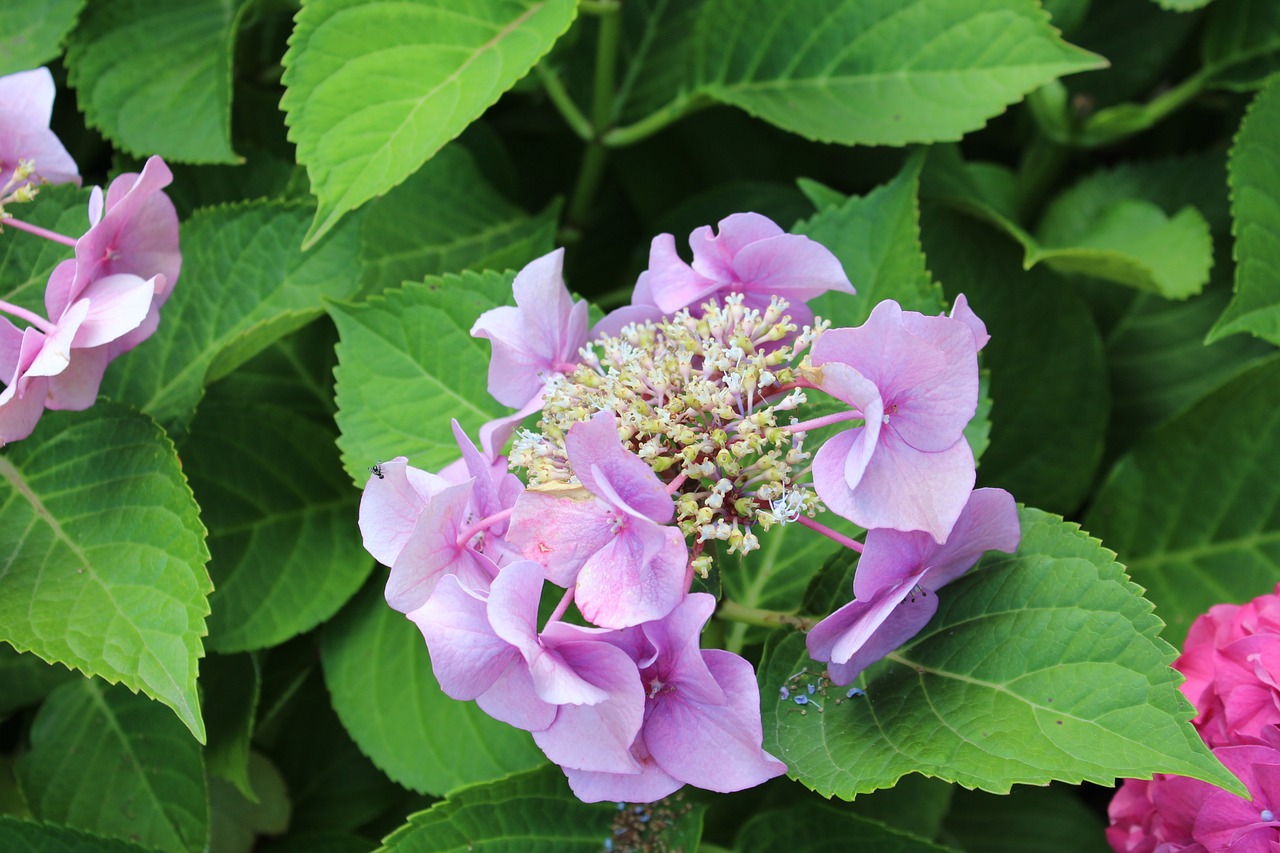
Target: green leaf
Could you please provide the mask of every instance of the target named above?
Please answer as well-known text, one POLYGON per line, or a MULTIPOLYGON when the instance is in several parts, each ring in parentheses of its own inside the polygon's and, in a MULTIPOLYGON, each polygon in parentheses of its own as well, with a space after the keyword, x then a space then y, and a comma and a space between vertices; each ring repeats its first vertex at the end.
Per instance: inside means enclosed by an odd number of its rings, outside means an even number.
POLYGON ((838 257, 858 293, 853 299, 843 294, 826 294, 809 302, 815 313, 837 326, 853 326, 863 323, 876 304, 885 299, 895 299, 903 308, 935 315, 942 310, 941 290, 930 277, 920 243, 919 210, 917 196, 923 156, 921 152, 910 157, 897 176, 890 182, 861 197, 850 197, 838 205, 826 208, 809 220, 797 224, 793 232, 805 235, 830 249, 838 257))
POLYGON ((203 406, 182 452, 209 531, 210 573, 216 589, 210 598, 209 648, 226 653, 271 647, 312 628, 333 615, 359 589, 373 564, 362 547, 355 522, 359 499, 338 464, 333 431, 283 407, 259 403, 248 406, 223 404, 203 406))
POLYGON ((211 778, 209 785, 211 819, 211 837, 209 849, 213 853, 252 852, 258 835, 279 835, 289 827, 290 805, 287 788, 278 770, 262 755, 254 752, 249 758, 249 770, 252 776, 252 789, 259 792, 259 798, 248 800, 241 790, 221 778, 211 778))
POLYGON ((273 341, 323 313, 323 299, 352 296, 358 286, 358 229, 354 223, 335 232, 323 245, 305 255, 297 250, 310 217, 308 207, 260 200, 249 204, 201 211, 182 226, 183 273, 163 310, 159 326, 152 338, 110 367, 102 390, 106 395, 132 403, 174 429, 187 427, 206 385, 217 375, 224 374, 273 341))
POLYGON ((286 91, 282 102, 299 162, 305 165, 320 206, 304 246, 309 247, 345 214, 403 181, 490 106, 547 52, 576 16, 575 0, 477 0, 467 4, 465 13, 445 0, 315 0, 302 6, 284 61, 286 91))
POLYGON ((1106 853, 1111 850, 1104 837, 1106 823, 1098 811, 1082 802, 1079 789, 1059 785, 1046 787, 1018 787, 1008 794, 999 796, 977 791, 955 790, 952 802, 953 806, 946 820, 946 831, 967 850, 989 853, 1106 853))
POLYGON ((1229 174, 1235 243, 1235 296, 1208 336, 1210 342, 1238 332, 1248 332, 1276 344, 1280 344, 1280 173, 1275 160, 1275 141, 1280 131, 1280 82, 1272 81, 1257 95, 1242 124, 1229 158, 1229 174))
POLYGON ((1210 12, 1201 45, 1206 75, 1210 83, 1227 89, 1248 90, 1258 88, 1280 65, 1280 7, 1269 0, 1219 0, 1210 12))
POLYGON ((695 45, 695 83, 702 92, 789 131, 816 141, 876 145, 955 140, 977 128, 1028 92, 1062 75, 1103 66, 1106 60, 1060 41, 1039 5, 1028 0, 870 0, 858 3, 805 0, 710 0, 700 18, 695 45))
POLYGON ((412 177, 370 206, 361 231, 361 255, 365 265, 362 280, 363 293, 378 292, 406 281, 419 281, 427 276, 470 270, 518 268, 553 249, 559 205, 554 203, 533 217, 505 199, 485 180, 471 154, 459 145, 448 145, 412 177))
POLYGON ((990 442, 978 471, 979 484, 1005 487, 1021 500, 1064 513, 1073 512, 1088 495, 1101 457, 1110 404, 1102 340, 1085 305, 1047 270, 1022 271, 1017 247, 982 225, 940 208, 926 208, 922 233, 930 265, 952 296, 964 292, 975 312, 984 320, 993 339, 982 352, 983 364, 990 370, 991 422, 990 442), (1062 414, 1065 400, 1070 400, 1070 416, 1062 414))
POLYGON ((389 853, 461 853, 477 847, 495 853, 524 853, 535 850, 598 853, 610 838, 616 850, 696 850, 705 806, 694 806, 678 794, 650 805, 640 805, 620 810, 612 803, 583 804, 571 794, 560 768, 551 766, 499 781, 465 788, 430 809, 411 816, 409 822, 386 838, 380 850, 389 853))
POLYGON ((1148 434, 1111 472, 1085 519, 1086 526, 1121 554, 1136 581, 1144 586, 1168 625, 1165 638, 1180 644, 1193 619, 1218 602, 1242 602, 1273 590, 1280 577, 1280 523, 1274 510, 1280 499, 1280 483, 1274 475, 1274 461, 1280 454, 1280 416, 1273 402, 1280 398, 1280 360, 1273 358, 1241 375, 1180 416, 1148 434))
POLYGON ((5 9, 5 30, 0 35, 0 75, 6 75, 42 66, 60 54, 63 40, 74 26, 86 0, 8 0, 5 9))
POLYGON ((9 815, 0 815, 0 848, 11 853, 138 853, 149 849, 119 840, 106 838, 66 827, 34 823, 17 819, 9 815))
POLYGON ((380 584, 372 584, 325 630, 322 654, 325 679, 337 713, 361 750, 392 779, 413 790, 439 795, 472 783, 488 781, 541 765, 545 760, 527 733, 491 719, 472 702, 458 702, 443 694, 432 672, 426 647, 418 627, 384 603, 380 584))
POLYGON ((847 798, 892 784, 911 771, 1002 794, 1014 784, 1044 784, 1052 780, 1112 785, 1120 777, 1143 778, 1160 771, 1203 779, 1239 792, 1239 783, 1215 760, 1188 721, 1195 711, 1176 688, 1182 677, 1169 667, 1176 652, 1158 637, 1162 624, 1111 554, 1073 525, 1035 509, 1021 512, 1022 542, 1016 555, 990 554, 968 575, 939 592, 939 611, 923 631, 859 679, 867 695, 846 698, 846 691, 810 675, 792 678, 801 669, 815 670, 799 633, 769 645, 759 674, 764 705, 764 748, 789 764, 790 775, 823 795, 847 798), (819 687, 808 708, 780 699, 779 688, 786 682, 793 691, 807 682, 819 687))
POLYGON ((48 663, 33 654, 22 654, 7 645, 0 645, 0 720, 22 708, 36 704, 56 687, 79 676, 63 666, 48 663))
POLYGON ((1154 0, 1160 7, 1168 11, 1183 12, 1191 11, 1197 9, 1207 6, 1213 0, 1154 0))
POLYGON ((250 779, 250 748, 261 690, 261 669, 257 657, 249 654, 231 655, 212 654, 203 663, 200 681, 202 689, 203 713, 208 729, 208 745, 205 751, 205 762, 211 778, 225 781, 235 786, 245 798, 255 802, 258 798, 250 779))
POLYGON ((346 469, 356 483, 367 481, 369 465, 401 455, 408 456, 412 465, 429 470, 437 470, 460 456, 449 427, 454 417, 474 440, 481 424, 509 412, 487 394, 488 344, 469 335, 472 325, 482 312, 510 301, 514 273, 485 272, 428 279, 425 283, 409 284, 355 305, 332 304, 329 309, 339 331, 337 389, 339 444, 346 469))
POLYGON ((110 688, 96 680, 83 679, 57 689, 41 708, 31 727, 31 749, 20 758, 17 767, 21 786, 35 816, 113 838, 122 838, 165 851, 203 851, 209 838, 209 819, 201 749, 163 707, 118 685, 110 688))
POLYGON ((190 0, 179 5, 151 0, 115 0, 109 3, 89 3, 68 43, 66 60, 70 84, 77 89, 79 103, 89 123, 121 149, 142 157, 155 154, 181 162, 232 163, 239 161, 230 144, 231 104, 231 65, 234 39, 240 20, 252 4, 246 0, 190 0))
POLYGON ((807 802, 780 809, 757 813, 742 826, 735 849, 739 853, 770 853, 781 850, 791 853, 835 853, 852 849, 873 850, 883 853, 936 853, 955 849, 936 845, 923 838, 870 819, 820 803, 807 802))
POLYGON ((153 422, 121 406, 101 402, 87 412, 47 412, 31 437, 11 445, 0 459, 0 542, 8 558, 8 570, 0 576, 0 638, 17 648, 146 693, 170 707, 202 743, 205 737, 196 694, 196 673, 211 586, 205 567, 208 557, 198 510, 171 442, 153 422))
POLYGON ((620 49, 624 70, 613 105, 618 123, 637 122, 688 97, 689 65, 695 29, 705 0, 635 0, 621 5, 623 35, 620 49))

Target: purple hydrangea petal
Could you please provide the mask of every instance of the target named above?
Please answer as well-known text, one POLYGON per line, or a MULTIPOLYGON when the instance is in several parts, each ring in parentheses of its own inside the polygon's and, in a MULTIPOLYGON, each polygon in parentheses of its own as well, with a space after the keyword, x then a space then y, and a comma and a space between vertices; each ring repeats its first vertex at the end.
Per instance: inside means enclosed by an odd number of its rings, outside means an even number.
POLYGON ((654 302, 663 313, 673 313, 686 306, 697 305, 715 293, 721 286, 721 281, 700 274, 681 259, 676 250, 673 235, 661 234, 652 238, 646 282, 654 302))
POLYGON ((780 234, 744 246, 733 259, 733 274, 735 279, 742 283, 742 292, 781 296, 793 304, 802 303, 830 291, 854 294, 854 289, 849 282, 839 261, 826 247, 804 236, 787 234, 780 234))
POLYGON ((379 562, 388 567, 393 564, 411 535, 418 518, 429 499, 449 485, 443 478, 407 465, 407 458, 402 456, 380 464, 381 478, 371 477, 365 486, 360 505, 358 521, 365 549, 379 562))
POLYGON ((81 411, 88 408, 96 402, 103 377, 110 360, 109 343, 95 347, 76 348, 70 364, 60 373, 49 378, 45 407, 51 410, 81 411))
POLYGON ((861 618, 850 623, 847 632, 831 648, 832 660, 828 666, 828 673, 833 683, 843 686, 851 683, 869 666, 898 648, 917 634, 937 612, 938 600, 935 594, 912 593, 915 578, 910 578, 899 585, 882 591, 853 613, 861 618))
POLYGON ((457 700, 472 700, 489 690, 506 669, 520 657, 518 650, 496 635, 488 620, 486 602, 483 596, 464 587, 455 577, 445 576, 436 586, 432 594, 421 606, 406 615, 421 631, 431 656, 432 669, 444 693, 457 700))
POLYGON ((472 486, 469 481, 464 484, 446 487, 431 499, 421 513, 410 536, 392 566, 385 590, 386 601, 395 609, 407 613, 420 607, 431 594, 440 578, 448 574, 458 575, 464 584, 474 589, 486 588, 496 569, 488 559, 465 545, 458 545, 457 539, 464 527, 472 486))
POLYGON ((12 178, 19 159, 34 161, 36 179, 52 184, 71 183, 79 185, 81 181, 76 164, 58 138, 49 128, 56 87, 50 71, 44 67, 0 77, 0 189, 12 178))
POLYGON ((577 576, 575 600, 584 617, 596 625, 611 628, 623 628, 662 618, 680 603, 689 585, 688 550, 681 532, 674 528, 657 526, 644 521, 630 520, 612 540, 589 558, 577 576))
POLYGON ((627 774, 584 771, 566 767, 564 771, 572 791, 581 801, 589 803, 607 801, 639 803, 648 803, 663 799, 683 787, 684 782, 676 779, 662 769, 649 753, 642 731, 632 746, 632 754, 641 770, 637 773, 627 774))
POLYGON ((595 498, 583 489, 570 489, 554 491, 527 490, 517 499, 506 537, 507 541, 520 552, 522 556, 543 566, 548 580, 565 588, 574 585, 583 564, 613 539, 612 521, 613 513, 606 503, 595 498))
POLYGON ((981 351, 990 340, 985 324, 969 306, 967 298, 964 294, 958 294, 954 302, 949 316, 953 319, 960 321, 969 327, 974 336, 976 350, 981 351))
POLYGON ((487 691, 476 698, 477 705, 491 717, 525 731, 535 732, 543 730, 553 724, 558 714, 559 706, 541 700, 538 696, 527 666, 518 655, 487 691))
POLYGON ((617 431, 617 416, 611 411, 602 411, 570 428, 564 441, 573 471, 584 487, 616 508, 634 517, 664 524, 674 518, 674 501, 654 471, 641 459, 623 446, 617 431))

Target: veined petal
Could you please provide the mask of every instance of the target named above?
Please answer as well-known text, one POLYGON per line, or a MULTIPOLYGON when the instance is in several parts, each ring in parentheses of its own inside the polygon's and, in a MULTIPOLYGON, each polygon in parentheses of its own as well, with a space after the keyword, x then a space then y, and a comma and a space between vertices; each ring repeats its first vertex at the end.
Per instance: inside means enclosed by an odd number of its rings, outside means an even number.
POLYGON ((488 690, 513 661, 519 660, 519 651, 497 636, 490 625, 486 613, 486 602, 482 596, 463 587, 455 577, 448 576, 441 579, 424 605, 406 614, 422 632, 431 656, 432 669, 444 692, 456 700, 472 700, 488 690))
POLYGON ((632 746, 632 754, 641 769, 638 773, 630 774, 609 773, 578 770, 568 767, 563 768, 571 789, 580 800, 588 803, 606 801, 641 803, 653 802, 669 796, 685 784, 664 771, 657 763, 647 749, 642 731, 632 746))
POLYGON ((94 347, 111 342, 137 327, 147 315, 154 296, 158 277, 145 280, 139 276, 123 273, 103 277, 92 282, 80 293, 80 299, 89 301, 88 314, 76 333, 72 346, 79 348, 94 347))
POLYGON ((566 434, 565 445, 574 473, 585 488, 618 509, 636 518, 664 524, 674 517, 674 501, 656 474, 644 461, 624 447, 617 431, 617 416, 611 411, 600 411, 588 420, 574 424, 566 434))
POLYGON ((583 565, 614 538, 613 521, 615 513, 609 506, 581 488, 555 491, 526 490, 517 499, 505 538, 526 559, 534 561, 543 567, 548 580, 567 589, 574 584, 583 565))
POLYGON ((596 625, 609 628, 623 628, 662 618, 680 603, 688 587, 688 551, 683 538, 678 530, 632 519, 613 539, 590 558, 578 573, 575 600, 584 617, 596 625))
POLYGON ((444 489, 448 484, 437 475, 408 466, 406 457, 401 456, 380 464, 381 477, 370 477, 365 486, 360 503, 358 521, 365 549, 379 562, 389 567, 393 564, 411 535, 417 520, 430 497, 444 489))
POLYGON ((718 290, 721 282, 701 274, 684 262, 676 252, 674 237, 669 234, 660 234, 652 239, 647 272, 647 284, 655 304, 665 314, 673 313, 686 306, 695 306, 718 290))

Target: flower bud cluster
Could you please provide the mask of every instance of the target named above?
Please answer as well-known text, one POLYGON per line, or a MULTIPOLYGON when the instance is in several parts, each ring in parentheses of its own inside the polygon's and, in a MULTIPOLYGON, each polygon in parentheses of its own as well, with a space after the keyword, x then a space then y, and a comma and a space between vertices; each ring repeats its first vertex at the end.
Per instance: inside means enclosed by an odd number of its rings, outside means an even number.
MULTIPOLYGON (((616 335, 601 337, 582 349, 582 362, 572 373, 550 377, 544 390, 542 416, 537 429, 518 434, 509 462, 513 468, 526 470, 530 486, 576 481, 564 446, 565 437, 571 426, 602 410, 616 414, 623 444, 662 477, 676 496, 676 525, 698 545, 714 539, 727 542, 729 553, 750 553, 760 546, 752 527, 790 522, 801 512, 813 516, 820 506, 811 488, 799 481, 808 471, 802 436, 779 427, 779 418, 805 402, 805 390, 795 386, 797 354, 808 348, 828 324, 820 322, 797 333, 784 298, 774 297, 763 311, 745 306, 742 293, 704 303, 700 318, 683 308, 669 319, 629 324, 616 335)), ((697 569, 705 577, 710 557, 700 555, 697 569)))

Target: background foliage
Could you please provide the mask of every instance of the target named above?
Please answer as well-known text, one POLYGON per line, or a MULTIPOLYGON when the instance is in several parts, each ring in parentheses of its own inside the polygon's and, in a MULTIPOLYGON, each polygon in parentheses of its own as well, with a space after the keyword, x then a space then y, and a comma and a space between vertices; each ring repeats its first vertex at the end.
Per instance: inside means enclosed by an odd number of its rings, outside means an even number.
MULTIPOLYGON (((875 850, 1103 850, 1101 811, 1115 778, 1175 771, 1232 785, 1192 732, 1170 663, 1192 618, 1218 601, 1246 601, 1280 583, 1280 366, 1280 81, 1280 5, 1265 0, 366 0, 8 0, 0 74, 48 64, 60 86, 53 126, 93 184, 160 153, 174 168, 185 267, 154 338, 110 367, 99 404, 85 413, 51 413, 0 461, 0 831, 2 850, 306 851, 556 849, 875 850), (862 696, 824 684, 796 633, 726 623, 721 642, 758 662, 768 749, 789 763, 790 776, 730 797, 694 791, 644 810, 578 803, 526 736, 440 694, 416 629, 381 604, 382 571, 361 549, 354 514, 370 464, 401 454, 428 470, 452 461, 450 417, 470 430, 504 411, 485 394, 486 344, 467 335, 480 312, 508 301, 514 269, 563 244, 569 286, 607 308, 626 302, 654 233, 676 233, 753 209, 832 248, 860 293, 817 299, 814 309, 844 326, 861 322, 879 298, 935 314, 962 292, 989 326, 983 413, 968 435, 980 455, 979 485, 1007 487, 1023 504, 1024 544, 946 589, 938 616, 924 633, 861 678, 862 696), (779 693, 813 684, 814 703, 802 708, 779 693)), ((723 593, 745 606, 823 614, 847 600, 852 562, 828 541, 795 527, 777 530, 753 559, 722 563, 723 593)), ((0 235, 0 290, 32 306, 63 250, 12 230, 0 235)), ((71 235, 81 229, 87 190, 47 188, 22 218, 71 235)))

